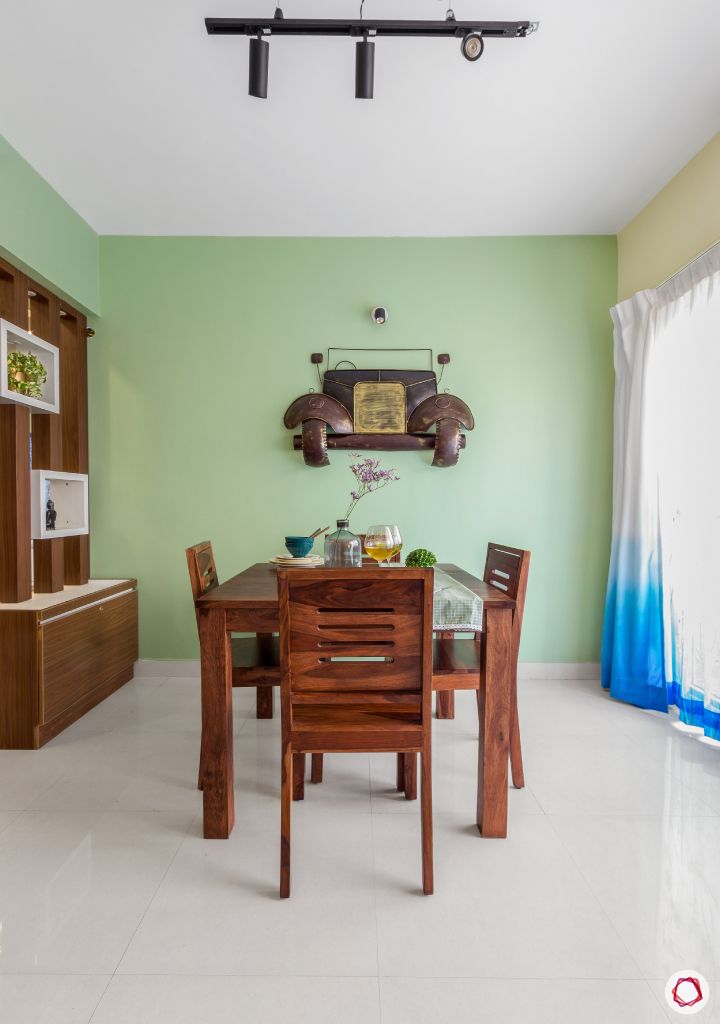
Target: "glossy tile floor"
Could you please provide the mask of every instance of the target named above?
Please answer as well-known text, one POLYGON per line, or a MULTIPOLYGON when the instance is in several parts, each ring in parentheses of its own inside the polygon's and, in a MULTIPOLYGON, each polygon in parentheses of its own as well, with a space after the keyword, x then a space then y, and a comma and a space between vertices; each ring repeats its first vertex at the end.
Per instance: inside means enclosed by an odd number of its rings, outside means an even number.
POLYGON ((481 1020, 501 1024, 648 1024, 676 1018, 663 999, 664 980, 676 969, 693 966, 714 984, 716 998, 697 1020, 720 1022, 720 747, 703 742, 668 718, 612 703, 595 682, 537 681, 521 683, 521 710, 528 788, 510 792, 510 838, 482 841, 474 827, 476 720, 473 695, 458 694, 456 721, 434 723, 436 896, 421 896, 419 807, 395 794, 392 756, 328 756, 323 786, 306 788, 306 800, 294 806, 293 897, 282 903, 277 896, 279 848, 279 722, 255 721, 252 692, 235 693, 237 825, 230 841, 201 840, 201 798, 195 788, 198 747, 198 680, 148 678, 135 680, 40 752, 0 752, 0 1021, 4 1024, 269 1024, 310 1021, 316 1024, 464 1024, 481 1020))

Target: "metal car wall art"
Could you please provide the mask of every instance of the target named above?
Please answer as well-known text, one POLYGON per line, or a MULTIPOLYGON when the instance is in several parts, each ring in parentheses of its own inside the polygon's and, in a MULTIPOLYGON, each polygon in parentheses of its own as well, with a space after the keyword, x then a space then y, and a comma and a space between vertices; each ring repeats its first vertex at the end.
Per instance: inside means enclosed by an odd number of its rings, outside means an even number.
MULTIPOLYGON (((311 391, 296 399, 285 412, 284 423, 288 429, 302 428, 302 433, 294 437, 294 448, 302 451, 306 465, 314 467, 329 465, 328 449, 392 451, 434 448, 432 466, 447 467, 456 465, 466 439, 462 431, 474 429, 473 415, 466 403, 454 395, 438 391, 438 378, 433 370, 358 369, 353 363, 350 368, 339 368, 343 360, 321 374, 319 368, 324 358, 321 353, 314 353, 310 359, 317 368, 322 387, 322 392, 311 391)), ((437 360, 442 372, 451 359, 448 354, 439 354, 437 360)))

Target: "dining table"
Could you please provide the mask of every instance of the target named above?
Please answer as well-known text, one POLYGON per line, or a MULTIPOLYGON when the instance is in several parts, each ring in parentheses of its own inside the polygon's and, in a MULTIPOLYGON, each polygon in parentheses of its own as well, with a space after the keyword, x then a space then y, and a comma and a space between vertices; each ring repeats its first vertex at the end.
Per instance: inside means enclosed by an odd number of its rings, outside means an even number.
MULTIPOLYGON (((234 824, 234 794, 231 633, 271 634, 279 632, 279 608, 276 564, 256 563, 205 593, 196 602, 200 630, 203 749, 209 753, 213 767, 203 787, 203 833, 205 838, 229 838, 234 824)), ((480 835, 485 838, 506 838, 507 831, 509 737, 516 676, 515 653, 513 649, 512 628, 515 601, 502 590, 454 564, 440 564, 435 567, 482 601, 480 629, 475 633, 484 669, 484 685, 478 693, 479 725, 475 819, 480 835)), ((478 689, 477 676, 451 677, 440 674, 433 677, 433 689, 478 689)), ((434 632, 446 637, 451 634, 444 623, 434 623, 434 632)))

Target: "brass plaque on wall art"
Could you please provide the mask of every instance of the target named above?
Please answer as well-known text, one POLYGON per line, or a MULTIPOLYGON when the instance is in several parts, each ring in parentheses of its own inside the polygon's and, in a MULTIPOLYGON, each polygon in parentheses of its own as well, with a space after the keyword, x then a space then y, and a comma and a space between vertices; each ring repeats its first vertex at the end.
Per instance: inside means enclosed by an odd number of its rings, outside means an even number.
POLYGON ((406 391, 403 383, 393 382, 357 382, 354 387, 354 428, 356 433, 406 433, 406 391))

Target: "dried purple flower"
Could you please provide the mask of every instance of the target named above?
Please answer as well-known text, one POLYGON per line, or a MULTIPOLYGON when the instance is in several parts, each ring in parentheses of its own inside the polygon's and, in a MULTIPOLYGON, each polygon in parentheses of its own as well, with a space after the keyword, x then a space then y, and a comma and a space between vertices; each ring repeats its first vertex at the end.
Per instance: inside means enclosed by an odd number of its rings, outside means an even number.
MULTIPOLYGON (((346 514, 346 519, 350 516, 358 501, 367 494, 380 489, 390 483, 401 479, 394 468, 386 469, 381 468, 380 460, 366 457, 359 462, 351 464, 350 468, 359 486, 359 490, 351 490, 351 503, 346 514)), ((359 458, 357 453, 350 457, 359 458)))

